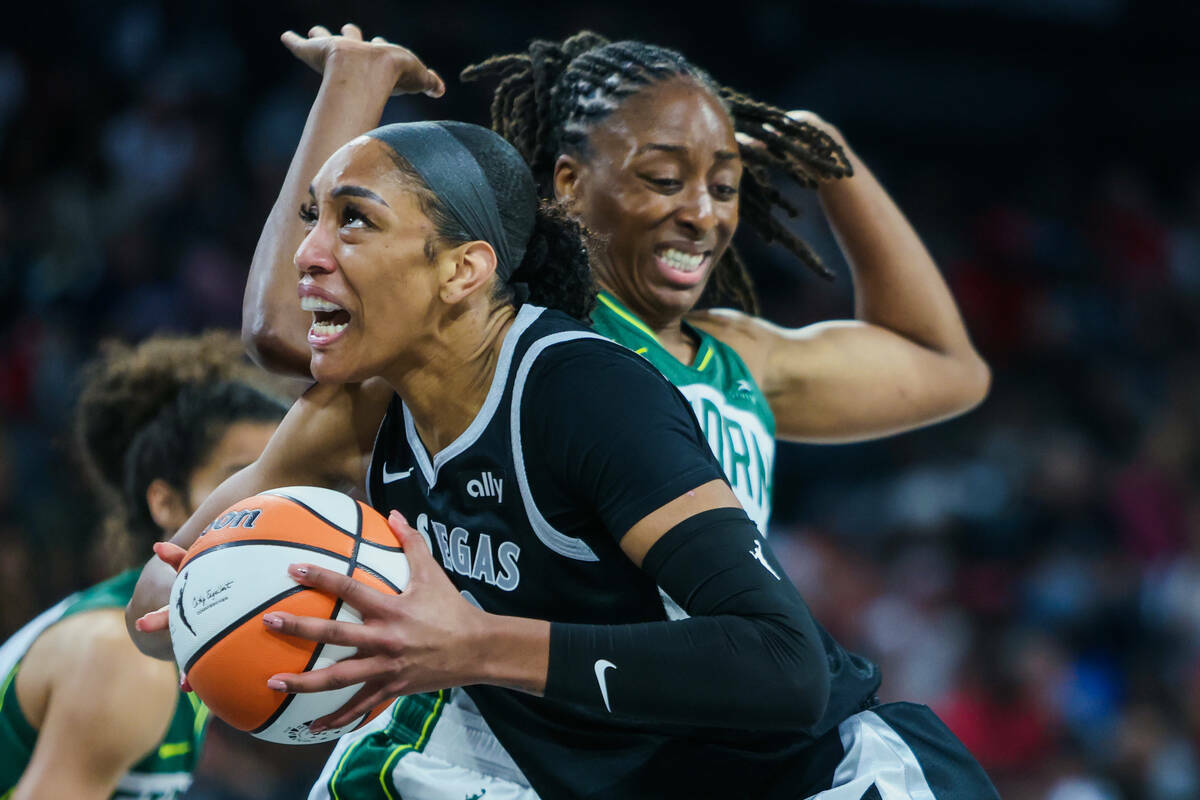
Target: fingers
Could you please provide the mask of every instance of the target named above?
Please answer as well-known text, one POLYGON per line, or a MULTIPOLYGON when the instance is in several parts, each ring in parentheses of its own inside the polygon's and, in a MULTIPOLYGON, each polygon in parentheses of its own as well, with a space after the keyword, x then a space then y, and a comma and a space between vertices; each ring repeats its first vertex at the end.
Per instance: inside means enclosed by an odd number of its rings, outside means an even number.
POLYGON ((307 40, 292 30, 288 30, 283 33, 280 38, 285 47, 291 52, 298 55, 299 49, 302 45, 307 40))
POLYGON ((152 546, 153 551, 158 558, 177 572, 187 552, 184 548, 169 542, 156 542, 152 546))
POLYGON ((309 29, 308 34, 308 38, 315 38, 328 37, 332 35, 330 31, 325 26, 317 25, 309 29))
POLYGON ((367 645, 370 638, 364 625, 358 623, 337 621, 326 618, 319 618, 293 615, 285 612, 273 611, 264 615, 263 622, 268 629, 278 633, 330 644, 351 646, 358 648, 367 645))
POLYGON ((187 678, 186 674, 181 674, 180 679, 180 690, 186 693, 190 693, 194 691, 187 678))
POLYGON ((338 597, 365 616, 370 611, 378 611, 385 605, 386 595, 339 572, 334 572, 324 568, 309 564, 291 564, 288 571, 292 578, 298 583, 338 597))
POLYGON ((350 39, 357 41, 362 41, 363 37, 361 29, 355 24, 351 23, 347 23, 342 26, 341 31, 342 35, 350 39))
POLYGON ((348 725, 360 717, 368 713, 387 698, 381 688, 375 687, 368 683, 353 696, 343 707, 332 713, 316 720, 310 726, 310 730, 318 731, 342 727, 348 725))
POLYGON ((271 676, 267 682, 268 688, 278 692, 309 693, 338 689, 364 682, 371 678, 384 676, 378 658, 349 658, 325 668, 299 674, 289 673, 281 673, 271 676))
POLYGON ((425 89, 423 93, 432 98, 441 98, 445 93, 446 89, 444 81, 436 71, 432 70, 427 70, 427 78, 429 82, 429 86, 425 89))
POLYGON ((167 630, 169 625, 169 613, 167 605, 138 618, 135 622, 136 629, 142 632, 151 633, 167 630))
POLYGON ((393 509, 388 516, 388 524, 404 552, 407 558, 411 574, 409 586, 413 585, 413 580, 419 580, 432 574, 431 570, 441 575, 442 567, 436 563, 425 539, 420 533, 410 526, 399 511, 393 509))

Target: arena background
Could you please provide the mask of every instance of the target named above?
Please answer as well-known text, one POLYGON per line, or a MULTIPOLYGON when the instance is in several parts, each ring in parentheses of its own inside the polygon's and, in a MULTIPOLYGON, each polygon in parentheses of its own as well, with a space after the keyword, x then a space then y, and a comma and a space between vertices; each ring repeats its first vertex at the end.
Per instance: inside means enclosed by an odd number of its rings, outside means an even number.
MULTIPOLYGON (((723 82, 784 107, 813 109, 839 125, 912 219, 952 284, 974 338, 995 372, 992 394, 980 410, 932 429, 858 447, 781 447, 772 538, 815 611, 842 641, 874 657, 884 667, 883 697, 932 704, 987 767, 1006 798, 1183 800, 1200 796, 1200 385, 1196 319, 1200 311, 1200 165, 1197 155, 1200 6, 1123 0, 893 0, 740 2, 717 5, 648 3, 451 3, 33 3, 6 10, 0 42, 0 392, 0 634, 6 636, 55 599, 100 577, 92 544, 98 525, 66 445, 79 368, 106 336, 134 340, 153 332, 237 326, 244 273, 318 81, 277 42, 281 30, 352 21, 411 47, 448 80, 445 99, 395 99, 387 119, 454 118, 485 122, 486 88, 457 82, 462 65, 582 28, 678 47, 723 82)), ((326 753, 320 748, 273 749, 218 730, 190 797, 226 800, 299 797, 326 753)), ((849 280, 827 228, 810 198, 797 224, 840 273, 836 284, 825 285, 779 251, 744 243, 769 318, 794 325, 852 313, 849 280)))

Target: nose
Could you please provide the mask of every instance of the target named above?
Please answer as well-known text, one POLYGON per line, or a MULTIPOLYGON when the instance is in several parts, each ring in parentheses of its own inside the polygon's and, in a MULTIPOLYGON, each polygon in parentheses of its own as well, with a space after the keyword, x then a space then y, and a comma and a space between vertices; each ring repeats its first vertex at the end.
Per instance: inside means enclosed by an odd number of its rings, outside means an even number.
POLYGON ((338 266, 332 252, 333 232, 318 224, 309 230, 295 253, 294 262, 301 275, 333 272, 338 266))
POLYGON ((683 193, 681 205, 676 214, 677 221, 692 232, 695 238, 702 238, 710 232, 716 225, 718 221, 713 199, 706 183, 698 182, 683 193))

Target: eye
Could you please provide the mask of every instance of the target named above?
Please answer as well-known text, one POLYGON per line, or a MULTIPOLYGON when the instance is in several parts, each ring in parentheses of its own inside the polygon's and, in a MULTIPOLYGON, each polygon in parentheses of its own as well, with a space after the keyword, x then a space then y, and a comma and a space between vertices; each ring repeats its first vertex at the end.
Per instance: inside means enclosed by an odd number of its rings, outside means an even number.
POLYGON ((306 229, 309 229, 315 225, 318 220, 317 206, 314 202, 306 205, 302 205, 299 210, 299 217, 304 224, 306 229))
POLYGON ((736 198, 738 191, 738 187, 728 184, 716 184, 711 187, 710 191, 718 200, 727 201, 736 198))
POLYGON ((347 203, 343 208, 341 214, 341 227, 358 229, 371 228, 375 227, 368 217, 363 213, 359 207, 351 203, 347 203))
POLYGON ((683 185, 682 181, 674 178, 664 177, 656 177, 648 175, 641 175, 642 179, 653 186, 657 190, 665 194, 672 194, 680 190, 683 185))

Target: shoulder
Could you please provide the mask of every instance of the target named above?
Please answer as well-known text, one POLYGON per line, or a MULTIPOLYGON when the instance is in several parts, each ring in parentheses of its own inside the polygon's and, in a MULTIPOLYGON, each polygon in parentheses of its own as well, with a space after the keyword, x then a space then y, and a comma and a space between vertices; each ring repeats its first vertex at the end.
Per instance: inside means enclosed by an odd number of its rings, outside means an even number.
POLYGON ((586 335, 549 344, 539 352, 529 371, 527 383, 537 388, 537 393, 561 393, 585 396, 600 391, 644 391, 674 393, 674 388, 649 361, 625 347, 606 338, 588 332, 586 335))
POLYGON ((784 329, 765 320, 733 309, 707 309, 689 313, 686 318, 687 322, 723 343, 736 352, 756 379, 760 381, 765 373, 771 348, 784 336, 784 329))

